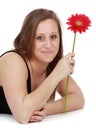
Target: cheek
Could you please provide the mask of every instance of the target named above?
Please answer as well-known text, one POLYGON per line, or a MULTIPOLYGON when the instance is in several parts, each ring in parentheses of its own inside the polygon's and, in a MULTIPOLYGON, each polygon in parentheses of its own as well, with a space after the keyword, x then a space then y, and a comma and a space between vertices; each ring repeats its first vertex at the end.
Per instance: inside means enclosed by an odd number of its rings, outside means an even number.
POLYGON ((60 45, 59 41, 54 43, 54 47, 58 50, 59 49, 59 45, 60 45))
POLYGON ((41 48, 42 44, 38 43, 35 43, 34 49, 37 50, 41 48))

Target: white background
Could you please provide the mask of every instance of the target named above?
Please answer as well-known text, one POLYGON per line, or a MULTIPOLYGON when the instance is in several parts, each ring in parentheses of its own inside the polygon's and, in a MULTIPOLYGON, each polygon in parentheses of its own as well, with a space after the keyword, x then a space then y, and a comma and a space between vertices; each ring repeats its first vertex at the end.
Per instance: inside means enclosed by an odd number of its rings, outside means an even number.
POLYGON ((42 130, 46 129, 46 130, 58 128, 62 128, 68 130, 74 129, 75 130, 89 129, 95 130, 96 128, 95 121, 96 113, 95 108, 96 110, 96 96, 95 92, 96 88, 96 58, 96 7, 95 0, 1 0, 0 3, 0 54, 1 54, 6 51, 13 48, 13 41, 19 32, 22 25, 22 23, 26 15, 32 10, 38 8, 46 8, 54 10, 58 15, 61 20, 62 23, 63 35, 64 51, 66 55, 66 53, 71 51, 72 47, 73 37, 73 32, 68 30, 67 29, 68 26, 66 24, 67 19, 71 16, 71 14, 81 13, 86 15, 91 19, 92 25, 85 33, 80 34, 78 33, 76 41, 75 52, 76 56, 75 57, 76 62, 75 71, 73 75, 73 77, 79 85, 83 92, 85 97, 85 105, 84 109, 78 110, 76 111, 63 114, 54 115, 46 117, 42 122, 36 123, 32 123, 24 125, 17 123, 13 116, 5 115, 0 115, 0 127, 3 129, 13 129, 17 128, 26 130, 31 129, 35 129, 37 130, 42 129, 42 130))

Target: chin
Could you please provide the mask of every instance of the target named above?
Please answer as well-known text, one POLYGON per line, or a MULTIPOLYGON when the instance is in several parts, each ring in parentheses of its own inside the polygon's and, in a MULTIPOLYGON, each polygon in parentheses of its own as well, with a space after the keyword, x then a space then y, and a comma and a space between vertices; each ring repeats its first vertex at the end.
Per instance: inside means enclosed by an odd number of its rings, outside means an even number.
POLYGON ((50 60, 47 59, 42 62, 44 62, 48 64, 52 62, 54 59, 48 59, 50 60))

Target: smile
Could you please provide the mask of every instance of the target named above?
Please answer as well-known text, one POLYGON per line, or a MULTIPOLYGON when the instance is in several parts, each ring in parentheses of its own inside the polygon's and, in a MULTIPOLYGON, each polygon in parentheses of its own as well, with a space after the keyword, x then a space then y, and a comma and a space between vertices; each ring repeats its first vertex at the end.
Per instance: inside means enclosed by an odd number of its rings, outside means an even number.
POLYGON ((48 56, 52 54, 54 52, 52 51, 44 51, 42 52, 44 55, 48 55, 48 56))

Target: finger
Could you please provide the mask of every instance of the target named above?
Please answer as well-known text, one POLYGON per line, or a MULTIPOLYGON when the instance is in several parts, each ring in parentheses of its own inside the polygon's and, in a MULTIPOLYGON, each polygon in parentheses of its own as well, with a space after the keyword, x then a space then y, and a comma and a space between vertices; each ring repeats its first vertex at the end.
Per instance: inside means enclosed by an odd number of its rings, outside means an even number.
POLYGON ((44 106, 39 110, 41 111, 46 109, 46 107, 44 106))
POLYGON ((74 70, 74 65, 73 67, 72 62, 69 66, 70 70, 70 74, 73 74, 74 70))
POLYGON ((74 59, 70 59, 69 61, 69 65, 70 64, 73 66, 75 66, 75 60, 74 59))
POLYGON ((69 73, 72 74, 74 73, 74 69, 72 72, 69 73))
POLYGON ((45 117, 39 116, 32 116, 30 119, 31 123, 32 122, 42 121, 44 118, 45 117))
POLYGON ((41 111, 36 111, 33 113, 34 115, 45 116, 46 114, 46 110, 39 110, 41 111))
POLYGON ((68 58, 73 58, 75 55, 76 54, 71 52, 69 53, 66 55, 65 54, 65 58, 70 59, 68 58))
POLYGON ((41 122, 38 120, 34 119, 30 119, 29 122, 41 122))
POLYGON ((33 116, 30 118, 30 122, 35 122, 40 121, 40 117, 39 116, 39 120, 37 116, 33 116))
POLYGON ((38 120, 34 119, 31 118, 29 121, 30 122, 40 122, 38 120))

